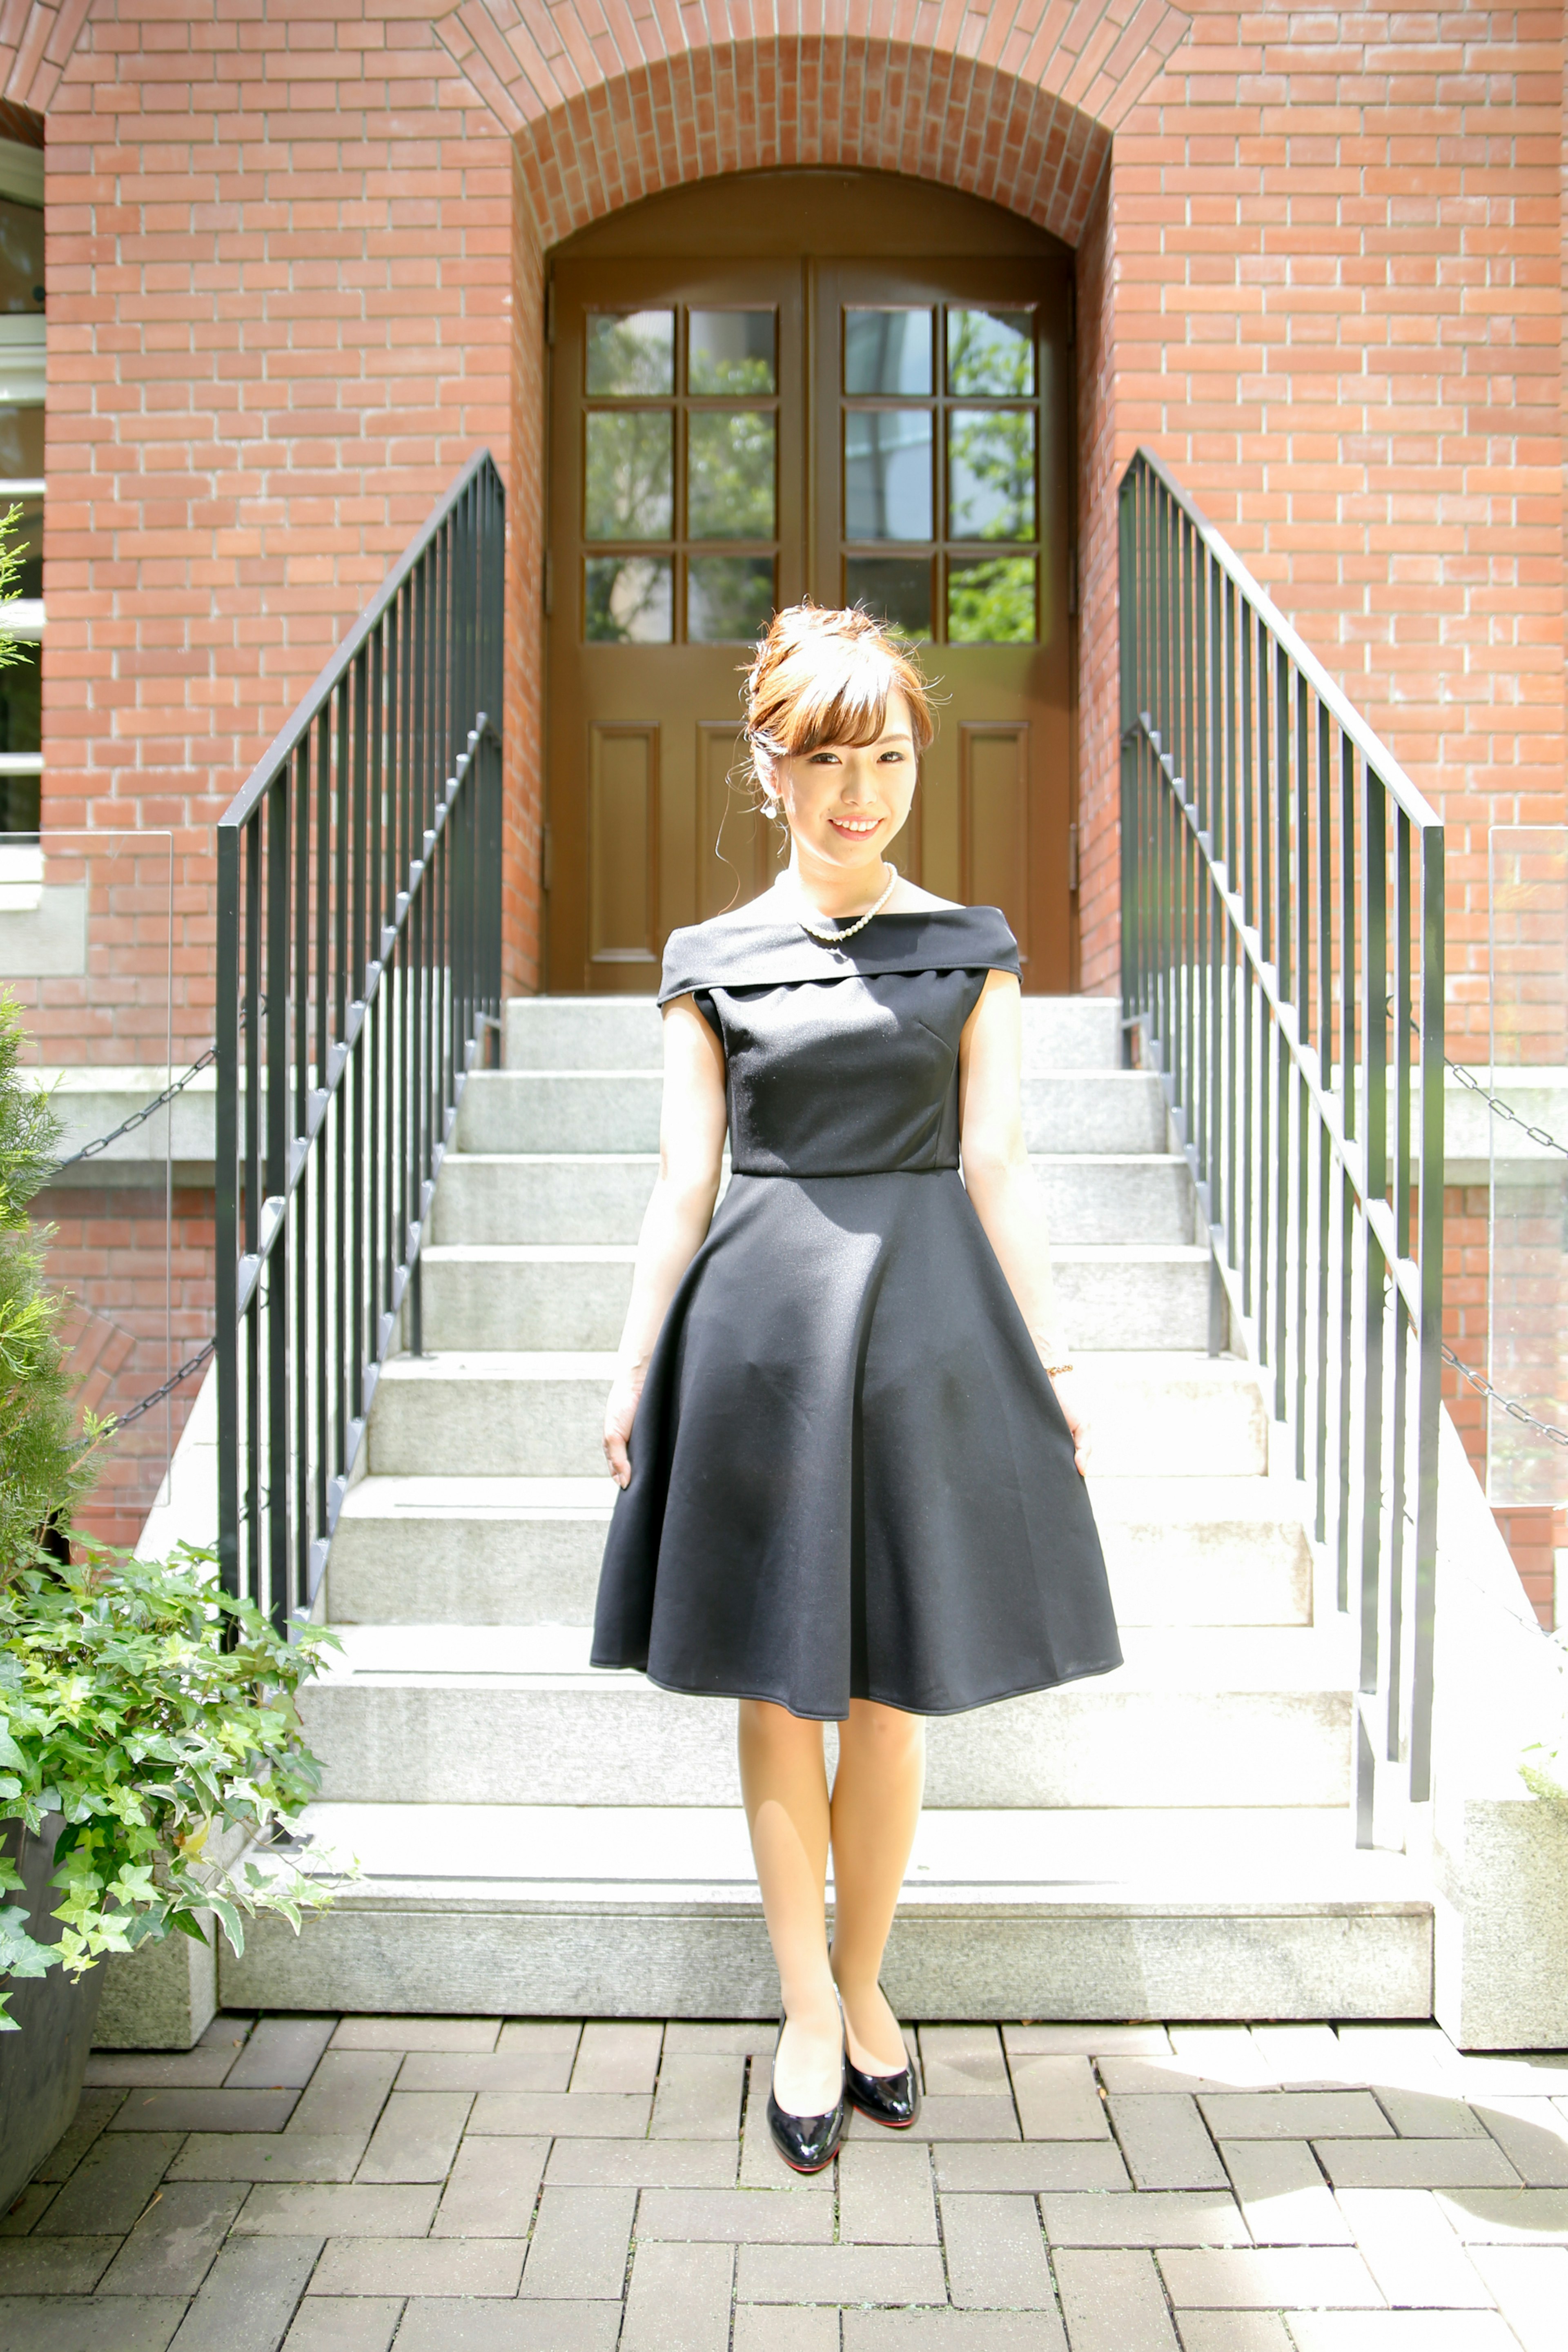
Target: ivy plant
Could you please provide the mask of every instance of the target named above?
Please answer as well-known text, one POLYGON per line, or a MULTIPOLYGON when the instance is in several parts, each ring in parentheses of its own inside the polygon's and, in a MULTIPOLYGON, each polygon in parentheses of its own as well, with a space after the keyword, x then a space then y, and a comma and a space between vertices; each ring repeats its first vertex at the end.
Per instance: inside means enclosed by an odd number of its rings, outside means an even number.
MULTIPOLYGON (((320 1785, 320 1767, 302 1741, 295 1696, 333 1636, 300 1622, 288 1640, 252 1605, 215 1585, 212 1555, 184 1546, 165 1564, 111 1555, 77 1539, 81 1559, 63 1566, 37 1553, 0 1584, 0 1816, 39 1834, 47 1814, 65 1816, 54 1853, 60 1941, 42 1946, 28 1934, 23 1906, 0 1907, 0 1975, 37 1976, 57 1961, 77 1976, 103 1958, 178 1932, 205 1941, 200 1914, 213 1912, 237 1954, 243 1949, 245 1915, 281 1914, 298 1932, 302 1912, 321 1907, 331 1894, 275 1848, 258 1862, 258 1841, 279 1838, 320 1785)), ((22 1890, 16 1868, 0 1853, 0 1898, 22 1890)), ((0 2029, 16 2030, 0 1990, 0 2029)))

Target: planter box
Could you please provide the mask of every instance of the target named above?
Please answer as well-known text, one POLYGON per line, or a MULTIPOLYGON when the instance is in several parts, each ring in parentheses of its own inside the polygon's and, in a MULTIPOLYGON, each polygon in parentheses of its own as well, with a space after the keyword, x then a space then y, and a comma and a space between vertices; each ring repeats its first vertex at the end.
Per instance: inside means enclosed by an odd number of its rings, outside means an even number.
MULTIPOLYGON (((75 1981, 56 1967, 37 1979, 7 1980, 9 2011, 21 2030, 0 2034, 0 2214, 4 2213, 67 2129, 76 2111, 102 1987, 102 1964, 75 1981)), ((19 1822, 6 1822, 0 1831, 4 1852, 19 1864, 26 1894, 7 1899, 26 1906, 30 1935, 44 1944, 58 1940, 59 1930, 49 1916, 58 1895, 50 1885, 54 1842, 64 1823, 58 1815, 47 1818, 43 1839, 23 1834, 19 1822)))

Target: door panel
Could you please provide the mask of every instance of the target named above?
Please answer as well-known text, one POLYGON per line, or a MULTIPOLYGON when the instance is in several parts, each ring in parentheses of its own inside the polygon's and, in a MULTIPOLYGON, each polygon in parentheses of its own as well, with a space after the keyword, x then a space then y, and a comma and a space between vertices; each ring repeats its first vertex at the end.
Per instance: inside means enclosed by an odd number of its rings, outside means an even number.
POLYGON ((668 929, 743 902, 769 886, 781 860, 781 836, 760 814, 738 737, 739 685, 749 646, 776 604, 864 602, 917 643, 938 695, 939 728, 895 862, 943 896, 1003 906, 1024 950, 1026 989, 1063 990, 1072 985, 1072 740, 1070 256, 1048 238, 975 201, 875 175, 833 173, 821 204, 783 198, 812 174, 783 173, 777 207, 756 179, 680 191, 632 209, 617 257, 616 221, 598 224, 554 259, 550 498, 547 983, 553 991, 652 991, 668 929), (699 227, 710 219, 715 258, 702 258, 699 227), (656 233, 662 206, 676 233, 656 233))
POLYGON ((966 903, 997 905, 1006 914, 1024 959, 1029 959, 1031 910, 1026 881, 1029 869, 1028 728, 963 724, 960 734, 961 895, 966 903))
POLYGON ((657 964, 663 950, 658 926, 658 730, 652 726, 594 727, 590 749, 589 875, 591 878, 589 954, 595 963, 657 964))

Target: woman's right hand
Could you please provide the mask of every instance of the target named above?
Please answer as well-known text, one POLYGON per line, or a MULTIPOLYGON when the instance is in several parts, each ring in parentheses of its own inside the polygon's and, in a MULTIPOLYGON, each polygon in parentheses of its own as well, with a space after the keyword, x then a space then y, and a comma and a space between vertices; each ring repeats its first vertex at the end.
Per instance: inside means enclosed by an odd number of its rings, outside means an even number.
POLYGON ((618 1370, 613 1382, 606 1406, 603 1444, 610 1472, 618 1487, 625 1489, 631 1475, 628 1444, 643 1384, 642 1375, 618 1370))

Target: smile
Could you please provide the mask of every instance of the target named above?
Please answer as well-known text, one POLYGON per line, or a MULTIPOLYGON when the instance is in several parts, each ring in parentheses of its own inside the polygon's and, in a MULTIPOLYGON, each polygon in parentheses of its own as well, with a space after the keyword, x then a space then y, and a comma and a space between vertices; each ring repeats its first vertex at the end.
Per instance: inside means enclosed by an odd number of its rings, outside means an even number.
POLYGON ((827 821, 837 830, 859 838, 878 829, 883 821, 880 817, 860 819, 829 817, 827 821))

